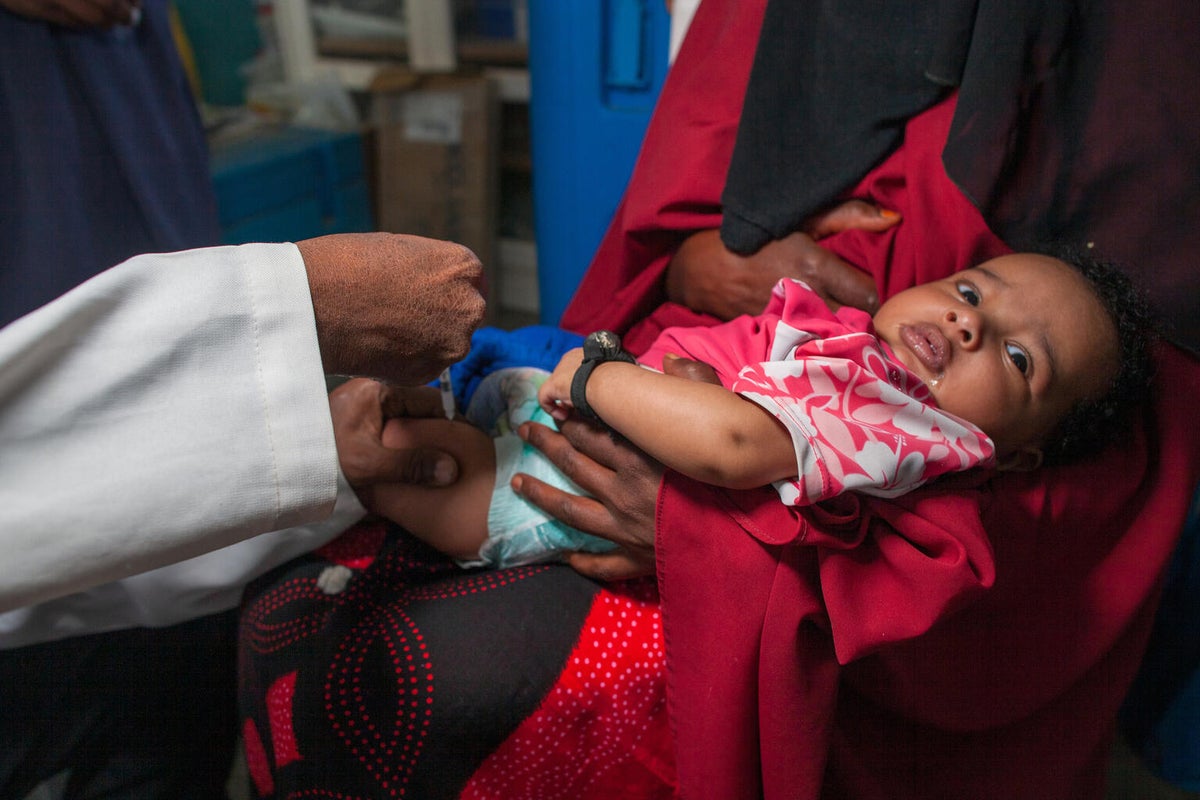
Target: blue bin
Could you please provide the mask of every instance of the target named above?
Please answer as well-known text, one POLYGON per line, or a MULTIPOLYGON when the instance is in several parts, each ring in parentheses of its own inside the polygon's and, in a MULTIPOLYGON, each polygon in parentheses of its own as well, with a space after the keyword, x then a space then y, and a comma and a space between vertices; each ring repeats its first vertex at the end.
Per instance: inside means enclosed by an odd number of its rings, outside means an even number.
POLYGON ((374 227, 365 168, 362 136, 355 132, 335 132, 295 127, 282 127, 265 130, 247 138, 214 145, 210 158, 223 242, 230 243, 294 241, 334 233, 371 231, 374 227))
POLYGON ((670 20, 662 0, 529 0, 531 103, 531 144, 533 164, 533 194, 538 265, 540 320, 545 324, 556 324, 575 290, 613 216, 626 185, 667 70, 670 20))

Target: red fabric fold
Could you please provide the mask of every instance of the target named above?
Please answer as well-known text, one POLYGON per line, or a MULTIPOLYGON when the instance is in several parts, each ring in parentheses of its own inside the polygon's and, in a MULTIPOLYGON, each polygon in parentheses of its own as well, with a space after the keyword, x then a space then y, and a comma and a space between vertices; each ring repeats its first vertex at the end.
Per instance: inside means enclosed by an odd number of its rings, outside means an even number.
MULTIPOLYGON (((1003 477, 936 497, 933 486, 894 501, 861 501, 856 524, 826 508, 793 514, 769 494, 723 492, 668 474, 659 493, 658 565, 667 652, 668 697, 682 797, 1080 798, 1101 796, 1116 711, 1141 659, 1162 578, 1200 474, 1200 434, 1188 406, 1200 392, 1200 364, 1168 344, 1149 406, 1127 438, 1087 464, 1003 477)), ((711 324, 711 320, 666 302, 661 277, 670 253, 689 232, 717 225, 720 196, 763 4, 705 1, 684 47, 722 57, 680 57, 666 85, 623 204, 563 321, 572 330, 616 329, 636 352, 668 324, 711 324)), ((872 273, 884 297, 912 284, 941 277, 1008 250, 945 173, 940 156, 954 107, 953 98, 909 121, 903 145, 848 193, 901 212, 904 222, 885 234, 841 233, 824 243, 872 273)))

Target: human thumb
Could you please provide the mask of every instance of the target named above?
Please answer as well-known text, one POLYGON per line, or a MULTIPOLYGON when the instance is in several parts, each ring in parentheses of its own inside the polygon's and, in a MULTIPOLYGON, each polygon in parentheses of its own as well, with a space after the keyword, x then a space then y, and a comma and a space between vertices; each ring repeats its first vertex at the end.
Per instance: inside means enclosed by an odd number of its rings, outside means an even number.
POLYGON ((889 229, 900 221, 901 217, 899 213, 863 200, 848 200, 812 217, 805 226, 805 232, 817 240, 842 231, 856 229, 878 232, 889 229))
POLYGON ((408 449, 386 450, 386 456, 383 460, 377 482, 389 481, 431 487, 443 487, 453 484, 458 478, 459 468, 455 459, 444 451, 427 447, 420 447, 408 449))

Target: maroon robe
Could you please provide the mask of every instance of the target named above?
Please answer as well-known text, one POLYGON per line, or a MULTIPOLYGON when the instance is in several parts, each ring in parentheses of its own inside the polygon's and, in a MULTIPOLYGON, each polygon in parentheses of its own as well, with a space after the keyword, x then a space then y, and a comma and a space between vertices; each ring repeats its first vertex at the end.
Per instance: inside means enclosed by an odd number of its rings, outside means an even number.
MULTIPOLYGON (((1124 440, 1090 463, 998 477, 978 487, 937 485, 893 501, 861 500, 841 518, 783 508, 769 492, 730 493, 667 475, 658 502, 659 583, 666 641, 668 693, 680 791, 684 797, 1100 797, 1118 708, 1138 666, 1152 620, 1159 586, 1200 474, 1200 439, 1188 407, 1200 386, 1200 365, 1175 346, 1164 345, 1152 400, 1124 440)), ((562 323, 575 331, 615 328, 637 352, 665 325, 712 322, 665 300, 662 275, 671 253, 690 232, 720 224, 720 195, 733 142, 762 4, 705 1, 668 80, 624 201, 562 323)), ((954 109, 953 96, 908 123, 902 145, 849 193, 901 212, 904 222, 885 234, 844 233, 825 243, 875 276, 882 295, 962 269, 1008 249, 946 175, 940 157, 954 109)))

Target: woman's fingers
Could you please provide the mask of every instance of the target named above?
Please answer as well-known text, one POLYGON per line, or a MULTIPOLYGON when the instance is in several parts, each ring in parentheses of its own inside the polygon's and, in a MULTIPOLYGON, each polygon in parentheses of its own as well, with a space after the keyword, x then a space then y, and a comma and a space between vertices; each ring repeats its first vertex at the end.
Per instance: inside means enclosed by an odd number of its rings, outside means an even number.
POLYGON ((609 494, 622 458, 621 448, 608 430, 573 417, 560 424, 561 432, 537 423, 529 423, 521 427, 520 433, 524 439, 541 451, 564 474, 589 494, 603 498, 609 494))
POLYGON ((612 516, 602 503, 592 498, 567 492, 528 475, 518 474, 512 479, 512 488, 516 493, 554 518, 578 530, 619 543, 620 532, 616 530, 612 516))
POLYGON ((863 200, 847 200, 812 217, 805 223, 803 230, 815 240, 819 240, 835 233, 853 229, 876 231, 886 230, 899 222, 901 218, 899 213, 863 200))
POLYGON ((662 469, 660 465, 626 442, 615 439, 606 431, 572 417, 562 424, 563 433, 535 423, 527 423, 520 428, 521 437, 543 452, 548 459, 592 497, 580 497, 548 485, 528 475, 516 475, 513 480, 514 491, 550 515, 579 530, 615 542, 621 549, 615 553, 572 557, 572 562, 583 574, 602 579, 643 575, 653 571, 656 503, 662 469))
POLYGON ((655 570, 654 551, 651 549, 636 551, 619 550, 615 552, 599 554, 578 552, 571 554, 567 560, 569 565, 581 574, 592 579, 606 582, 636 578, 654 574, 655 570))

